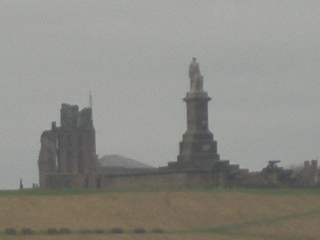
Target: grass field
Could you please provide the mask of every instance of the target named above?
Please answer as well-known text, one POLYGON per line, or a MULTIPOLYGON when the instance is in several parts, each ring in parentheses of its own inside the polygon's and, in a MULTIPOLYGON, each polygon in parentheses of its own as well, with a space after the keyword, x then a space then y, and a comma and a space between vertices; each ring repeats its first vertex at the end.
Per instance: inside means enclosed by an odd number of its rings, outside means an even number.
POLYGON ((212 190, 151 191, 128 191, 110 192, 103 190, 58 190, 54 191, 42 190, 0 191, 0 239, 131 239, 176 239, 202 239, 233 240, 256 239, 303 240, 320 239, 320 190, 312 190, 269 189, 257 190, 228 189, 216 189, 212 190), (13 228, 17 230, 24 228, 32 228, 36 233, 31 236, 16 235, 11 237, 3 232, 7 228, 13 228), (63 228, 68 228, 72 230, 72 235, 49 235, 44 232, 49 228, 63 228), (77 232, 82 229, 106 229, 106 234, 81 234, 77 232), (125 230, 123 234, 110 234, 110 228, 119 227, 125 230), (142 228, 147 231, 143 234, 134 234, 133 229, 142 228), (164 233, 158 234, 151 232, 155 228, 163 229, 164 233))

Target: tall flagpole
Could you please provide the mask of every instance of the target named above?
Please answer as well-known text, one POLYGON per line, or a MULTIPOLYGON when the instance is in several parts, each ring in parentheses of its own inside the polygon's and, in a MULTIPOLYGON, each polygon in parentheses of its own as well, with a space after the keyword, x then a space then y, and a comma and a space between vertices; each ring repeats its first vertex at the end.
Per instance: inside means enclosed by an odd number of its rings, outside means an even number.
POLYGON ((92 104, 93 106, 92 99, 91 90, 90 92, 89 90, 89 108, 93 109, 92 108, 92 104))

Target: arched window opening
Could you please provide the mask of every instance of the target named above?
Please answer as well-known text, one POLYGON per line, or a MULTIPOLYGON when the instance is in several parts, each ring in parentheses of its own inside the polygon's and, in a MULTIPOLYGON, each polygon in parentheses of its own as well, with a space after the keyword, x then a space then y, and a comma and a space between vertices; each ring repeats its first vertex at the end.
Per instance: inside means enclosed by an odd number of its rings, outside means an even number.
POLYGON ((100 178, 97 178, 96 183, 96 188, 100 188, 101 186, 101 182, 100 178))
POLYGON ((71 147, 72 143, 72 139, 71 135, 68 135, 67 138, 67 143, 68 147, 71 147))
POLYGON ((82 138, 81 134, 78 138, 78 147, 81 148, 83 144, 82 138))
POLYGON ((78 154, 78 172, 80 173, 84 173, 84 159, 82 151, 81 150, 78 154))
POLYGON ((67 155, 67 159, 66 163, 67 167, 66 165, 67 171, 69 173, 71 173, 73 168, 72 159, 72 155, 70 151, 68 151, 67 155))
POLYGON ((89 186, 89 181, 87 177, 85 180, 85 188, 88 188, 89 186))

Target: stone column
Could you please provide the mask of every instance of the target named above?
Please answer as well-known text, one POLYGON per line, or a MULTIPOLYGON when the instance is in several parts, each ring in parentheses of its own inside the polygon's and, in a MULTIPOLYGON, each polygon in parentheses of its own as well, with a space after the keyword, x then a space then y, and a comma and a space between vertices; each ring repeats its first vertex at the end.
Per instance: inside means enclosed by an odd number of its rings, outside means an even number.
POLYGON ((191 62, 189 71, 190 81, 190 90, 183 99, 186 103, 187 107, 187 130, 183 135, 183 139, 180 143, 180 152, 177 158, 178 162, 169 164, 169 165, 184 169, 207 169, 213 166, 214 162, 219 160, 219 155, 217 152, 217 143, 214 139, 213 135, 210 131, 208 125, 208 103, 211 99, 203 89, 203 77, 200 73, 199 65, 194 58, 192 64, 191 62))

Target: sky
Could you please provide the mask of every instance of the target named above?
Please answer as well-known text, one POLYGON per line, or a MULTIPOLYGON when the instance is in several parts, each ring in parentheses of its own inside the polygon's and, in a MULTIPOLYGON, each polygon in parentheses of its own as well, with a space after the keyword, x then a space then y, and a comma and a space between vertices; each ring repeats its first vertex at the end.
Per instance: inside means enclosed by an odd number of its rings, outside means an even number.
POLYGON ((17 189, 21 177, 26 188, 38 182, 38 168, 37 163, 40 147, 40 136, 43 131, 51 128, 51 122, 56 121, 60 126, 60 108, 62 103, 77 104, 81 109, 89 106, 89 91, 93 98, 93 115, 96 132, 97 154, 101 157, 106 154, 118 154, 135 159, 154 166, 166 166, 168 162, 176 160, 182 135, 186 130, 186 106, 182 100, 189 88, 188 67, 192 57, 197 57, 204 80, 204 88, 212 98, 209 104, 209 127, 218 143, 220 157, 251 171, 259 171, 271 160, 281 160, 280 166, 287 168, 320 157, 320 113, 320 2, 316 0, 284 0, 236 1, 232 0, 190 1, 153 0, 125 1, 62 1, 34 0, 26 1, 0 0, 0 161, 0 189, 17 189))

